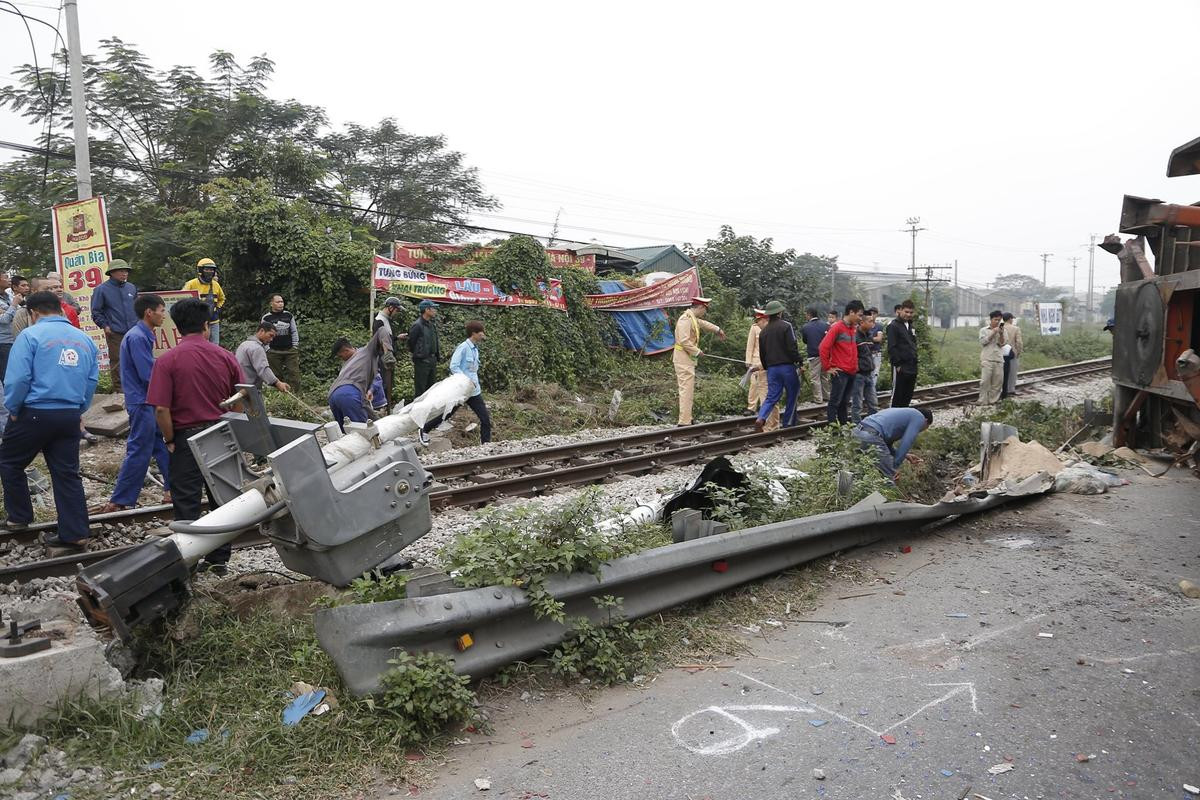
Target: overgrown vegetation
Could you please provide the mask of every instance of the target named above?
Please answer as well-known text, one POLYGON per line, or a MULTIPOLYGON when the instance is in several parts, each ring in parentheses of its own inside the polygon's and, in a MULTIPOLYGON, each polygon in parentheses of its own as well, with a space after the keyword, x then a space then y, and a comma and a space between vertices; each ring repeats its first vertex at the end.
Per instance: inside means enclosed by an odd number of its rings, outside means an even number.
POLYGON ((424 742, 434 739, 451 725, 467 723, 475 717, 475 694, 469 689, 470 678, 455 674, 451 663, 446 657, 431 653, 412 654, 398 650, 396 656, 388 661, 390 668, 382 677, 383 693, 378 705, 394 722, 398 736, 405 741, 424 742))
POLYGON ((980 446, 980 426, 983 420, 1011 425, 1017 429, 1022 441, 1036 440, 1053 449, 1071 436, 1080 426, 1082 419, 1078 409, 1031 402, 1014 401, 1009 399, 985 413, 978 413, 953 425, 932 427, 921 434, 917 441, 916 452, 932 454, 952 464, 965 468, 978 461, 980 446))
POLYGON ((630 545, 619 537, 608 536, 597 528, 604 512, 598 489, 589 488, 561 509, 548 511, 527 506, 485 512, 480 525, 472 531, 459 537, 441 551, 442 564, 460 586, 471 588, 497 585, 519 587, 526 593, 536 616, 566 622, 564 606, 549 593, 545 582, 550 575, 580 572, 597 573, 603 563, 631 552, 630 545))
MULTIPOLYGON (((103 765, 110 773, 105 797, 155 782, 176 788, 175 798, 208 798, 224 795, 247 797, 343 797, 381 780, 404 782, 413 767, 404 760, 407 747, 428 742, 428 727, 414 728, 403 699, 419 694, 421 682, 402 690, 403 680, 396 678, 393 696, 373 702, 356 700, 345 690, 330 659, 317 644, 309 619, 258 615, 241 619, 216 604, 195 603, 169 636, 147 637, 142 659, 145 673, 166 679, 162 715, 139 718, 135 702, 86 701, 67 707, 59 718, 47 722, 43 731, 54 745, 68 750, 78 763, 103 765), (288 690, 297 679, 333 690, 339 705, 328 713, 304 718, 298 726, 284 728, 280 715, 290 700, 288 690), (207 740, 193 744, 186 739, 199 728, 208 730, 207 740)), ((439 705, 439 713, 457 719, 464 697, 444 680, 452 706, 439 705)))
POLYGON ((583 615, 569 620, 572 632, 549 656, 552 672, 565 679, 576 680, 585 677, 605 685, 628 681, 650 664, 649 646, 653 638, 651 627, 628 621, 621 612, 621 598, 609 595, 593 598, 593 602, 605 615, 605 619, 598 624, 583 615))

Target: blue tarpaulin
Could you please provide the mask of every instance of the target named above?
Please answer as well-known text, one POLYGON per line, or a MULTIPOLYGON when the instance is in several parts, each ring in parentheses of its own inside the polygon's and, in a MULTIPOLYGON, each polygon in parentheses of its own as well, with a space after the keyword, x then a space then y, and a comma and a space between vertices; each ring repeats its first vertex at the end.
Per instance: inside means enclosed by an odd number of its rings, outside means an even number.
MULTIPOLYGON (((647 355, 670 350, 674 345, 674 338, 668 317, 664 310, 659 309, 650 311, 622 312, 601 312, 610 314, 618 328, 621 340, 620 344, 627 349, 635 351, 642 351, 647 355)), ((611 294, 629 290, 622 281, 600 280, 600 293, 611 294)))

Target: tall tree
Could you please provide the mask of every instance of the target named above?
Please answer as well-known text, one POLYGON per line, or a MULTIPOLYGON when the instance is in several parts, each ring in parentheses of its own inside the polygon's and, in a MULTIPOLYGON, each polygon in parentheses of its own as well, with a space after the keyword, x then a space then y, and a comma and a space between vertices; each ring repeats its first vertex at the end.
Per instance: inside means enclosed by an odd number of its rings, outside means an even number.
POLYGON ((377 237, 385 241, 395 240, 445 242, 460 238, 462 230, 454 225, 467 222, 471 211, 497 208, 498 202, 484 192, 476 170, 465 166, 463 154, 446 148, 444 136, 420 136, 404 132, 394 119, 385 119, 372 128, 349 124, 345 131, 324 136, 319 142, 328 159, 329 179, 326 184, 333 193, 366 210, 351 212, 355 223, 369 225, 377 237))

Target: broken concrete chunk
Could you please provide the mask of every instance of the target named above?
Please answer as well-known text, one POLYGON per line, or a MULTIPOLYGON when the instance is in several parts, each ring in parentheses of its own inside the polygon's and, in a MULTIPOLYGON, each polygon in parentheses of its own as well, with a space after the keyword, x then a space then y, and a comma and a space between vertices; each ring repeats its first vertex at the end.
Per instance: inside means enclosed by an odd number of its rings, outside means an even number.
POLYGON ((1086 455, 1093 458, 1101 458, 1110 453, 1115 449, 1110 444, 1094 441, 1090 441, 1084 443, 1079 446, 1079 450, 1086 455))
POLYGON ((986 466, 985 480, 990 481, 1000 479, 1021 480, 1042 472, 1055 476, 1064 468, 1064 464, 1050 451, 1035 440, 1025 443, 1021 442, 1017 436, 1010 436, 999 445, 997 451, 991 455, 986 466))
POLYGON ((1184 579, 1179 582, 1179 589, 1187 597, 1195 599, 1200 599, 1200 586, 1188 580, 1184 579))

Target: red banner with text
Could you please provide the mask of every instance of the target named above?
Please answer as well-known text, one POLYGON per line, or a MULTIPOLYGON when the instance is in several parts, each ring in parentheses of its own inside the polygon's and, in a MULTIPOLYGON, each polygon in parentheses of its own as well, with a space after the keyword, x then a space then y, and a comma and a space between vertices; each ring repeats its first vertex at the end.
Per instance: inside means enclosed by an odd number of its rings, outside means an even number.
MULTIPOLYGON (((462 258, 451 258, 449 263, 458 266, 479 260, 495 251, 496 247, 474 246, 466 247, 458 245, 403 242, 393 242, 393 261, 406 267, 419 268, 432 263, 436 255, 464 254, 462 258)), ((595 254, 580 255, 570 249, 546 249, 546 253, 553 268, 576 268, 595 273, 595 254)))
POLYGON ((701 286, 697 269, 694 267, 648 286, 640 287, 617 293, 587 295, 586 300, 593 309, 607 311, 647 311, 671 307, 690 306, 691 298, 701 294, 701 286))
POLYGON ((378 255, 374 257, 372 281, 377 290, 393 295, 432 300, 440 303, 510 307, 517 306, 540 306, 565 311, 566 305, 560 281, 555 278, 542 285, 542 297, 535 298, 501 292, 489 279, 439 276, 378 255))

